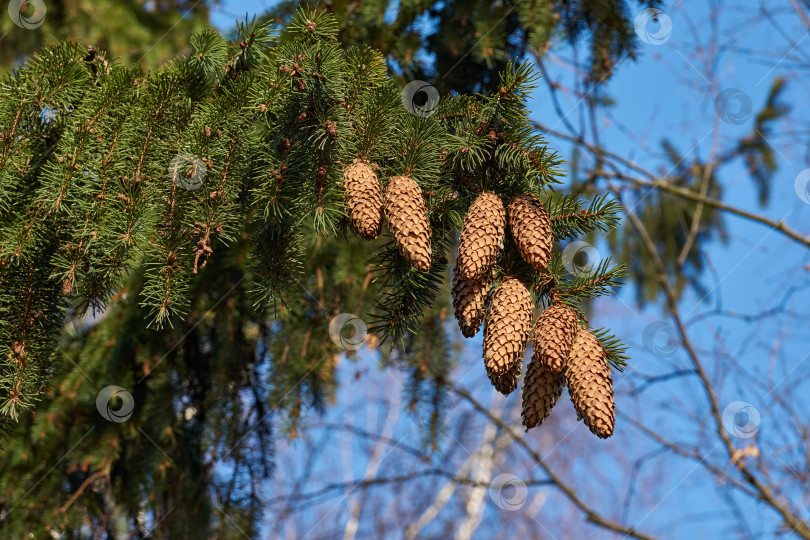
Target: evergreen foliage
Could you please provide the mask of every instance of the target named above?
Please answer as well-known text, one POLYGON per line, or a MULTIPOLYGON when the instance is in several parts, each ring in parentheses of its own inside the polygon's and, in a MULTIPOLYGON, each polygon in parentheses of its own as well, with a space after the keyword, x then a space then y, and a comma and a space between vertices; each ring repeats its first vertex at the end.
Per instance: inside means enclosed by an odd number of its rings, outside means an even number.
MULTIPOLYGON (((508 65, 493 93, 445 98, 433 116, 411 114, 398 103, 381 56, 367 49, 343 55, 335 37, 336 21, 328 13, 303 12, 289 24, 293 37, 276 45, 268 26, 240 25, 241 40, 226 57, 227 47, 220 36, 207 31, 191 39, 196 52, 145 75, 137 68, 110 66, 101 54, 70 43, 48 48, 2 82, 8 98, 3 101, 2 193, 3 222, 0 250, 4 291, 22 291, 22 296, 3 294, 5 358, 3 413, 13 418, 42 392, 41 374, 53 353, 61 312, 69 305, 79 313, 102 308, 130 270, 143 268, 142 305, 149 310, 149 324, 160 329, 188 313, 190 282, 216 252, 244 233, 255 239, 250 284, 259 307, 275 304, 293 287, 306 255, 301 244, 308 235, 327 237, 347 228, 339 176, 351 158, 374 159, 383 179, 401 173, 416 179, 425 195, 432 232, 434 264, 426 275, 410 267, 389 241, 374 261, 384 293, 374 313, 378 333, 399 341, 417 329, 445 277, 447 260, 464 212, 476 194, 485 189, 508 199, 523 192, 541 196, 562 175, 561 162, 527 120, 526 99, 537 80, 527 65, 508 65)), ((577 198, 565 197, 548 201, 558 240, 615 224, 618 205, 601 196, 586 210, 576 211, 577 198)), ((598 286, 575 280, 565 293, 603 294, 621 273, 600 264, 598 286)), ((529 283, 533 273, 507 248, 502 274, 522 273, 529 283)), ((539 294, 555 291, 547 285, 539 294)))
MULTIPOLYGON (((511 59, 524 57, 529 54, 543 54, 554 40, 562 40, 583 49, 589 60, 588 84, 598 86, 608 80, 621 60, 636 57, 637 43, 632 19, 641 8, 660 6, 661 0, 616 1, 588 0, 576 1, 508 0, 497 2, 478 0, 420 1, 416 2, 333 0, 317 3, 317 8, 334 14, 340 22, 339 39, 345 44, 367 44, 385 54, 395 72, 405 80, 430 80, 442 95, 452 91, 470 93, 492 88, 511 59)), ((302 2, 287 0, 274 7, 268 18, 283 23, 291 19, 302 2)))
MULTIPOLYGON (((255 483, 269 474, 270 420, 278 416, 289 434, 297 433, 305 408, 321 408, 334 387, 334 366, 341 349, 330 339, 329 322, 340 312, 362 313, 386 347, 382 359, 409 372, 409 406, 427 422, 425 445, 437 447, 453 358, 444 328, 449 283, 448 268, 463 216, 478 193, 490 190, 507 200, 521 193, 535 194, 546 203, 557 242, 608 229, 618 223, 618 205, 602 196, 588 202, 549 191, 564 173, 563 164, 528 119, 527 98, 538 80, 526 64, 507 64, 489 92, 444 98, 430 116, 409 113, 380 53, 364 46, 343 50, 332 15, 303 9, 280 40, 267 24, 240 24, 235 44, 208 30, 191 37, 193 52, 149 72, 109 63, 101 51, 63 42, 45 49, 0 82, 0 360, 0 409, 5 424, 26 415, 19 428, 49 434, 27 450, 4 455, 3 467, 19 471, 14 483, 31 486, 28 492, 1 485, 13 495, 0 501, 7 517, 3 527, 13 534, 53 527, 80 532, 86 517, 94 528, 148 531, 149 523, 139 521, 146 503, 153 524, 182 504, 181 518, 167 520, 163 533, 181 537, 204 536, 219 527, 223 537, 236 532, 226 519, 211 518, 211 507, 223 507, 248 529, 260 513, 255 483), (388 235, 372 242, 359 242, 347 226, 341 171, 358 158, 373 163, 383 184, 393 175, 411 175, 424 193, 432 237, 432 266, 426 274, 409 266, 388 235), (114 384, 128 387, 139 406, 131 423, 117 424, 102 420, 92 405, 101 387, 114 384), (82 460, 65 459, 52 477, 44 470, 44 455, 73 448, 82 460), (236 486, 223 485, 209 469, 213 462, 233 468, 236 486), (66 325, 77 352, 60 353, 60 330, 66 325), (133 475, 138 466, 163 473, 159 483, 133 475), (83 494, 103 478, 94 498, 83 494), (197 518, 209 528, 190 531, 197 518), (87 319, 96 316, 102 320, 86 329, 87 319), (242 444, 255 444, 260 450, 251 454, 242 444), (170 395, 169 402, 149 398, 170 395)), ((495 278, 514 276, 531 285, 539 307, 557 298, 575 307, 620 285, 623 269, 606 261, 585 277, 571 277, 557 252, 547 270, 539 274, 522 259, 508 234, 495 278)), ((607 332, 599 335, 613 368, 623 368, 623 345, 607 332)))
POLYGON ((138 63, 144 66, 156 66, 170 59, 180 51, 188 51, 188 35, 208 28, 210 11, 217 8, 218 1, 156 0, 64 0, 30 1, 11 0, 4 3, 0 23, 0 65, 18 67, 27 57, 42 48, 64 40, 81 40, 106 51, 108 58, 118 59, 127 64, 138 63), (15 22, 11 16, 6 16, 6 9, 13 4, 22 8, 22 17, 15 22))

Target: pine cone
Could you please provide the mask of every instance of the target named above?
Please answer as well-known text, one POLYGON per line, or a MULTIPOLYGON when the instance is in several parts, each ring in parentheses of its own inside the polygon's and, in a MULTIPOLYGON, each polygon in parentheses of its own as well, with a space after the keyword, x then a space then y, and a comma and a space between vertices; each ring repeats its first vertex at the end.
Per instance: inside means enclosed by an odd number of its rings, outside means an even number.
POLYGON ((521 373, 522 367, 522 360, 513 364, 505 374, 489 376, 490 381, 496 390, 505 396, 507 396, 517 388, 521 373))
POLYGON ((531 328, 532 312, 533 305, 531 295, 524 285, 517 278, 511 277, 505 279, 495 291, 485 317, 484 342, 484 358, 487 371, 490 377, 502 375, 510 370, 516 363, 521 363, 531 328))
POLYGON ((400 251, 409 264, 419 270, 425 272, 429 271, 431 263, 431 232, 426 209, 421 190, 414 180, 406 176, 396 176, 391 178, 386 190, 384 210, 391 232, 400 251))
POLYGON ((608 438, 613 434, 615 423, 615 409, 613 383, 603 348, 594 335, 586 329, 580 328, 570 351, 565 372, 565 378, 570 397, 578 414, 594 434, 601 438, 608 438))
POLYGON ((560 373, 563 369, 577 332, 577 313, 571 308, 561 303, 557 303, 545 310, 536 322, 534 330, 534 350, 532 360, 543 365, 553 373, 560 373))
POLYGON ((511 232, 522 258, 536 270, 541 273, 547 266, 550 259, 553 238, 548 215, 541 201, 533 195, 523 194, 513 198, 509 205, 508 214, 511 232))
POLYGON ((468 338, 473 337, 478 331, 483 320, 485 303, 491 279, 487 276, 471 281, 466 281, 460 278, 457 264, 453 271, 453 281, 452 290, 453 306, 456 318, 463 335, 468 338))
POLYGON ((503 240, 506 217, 506 213, 500 197, 491 193, 483 193, 477 197, 471 206, 464 220, 460 235, 459 248, 459 253, 457 261, 461 278, 467 280, 474 280, 484 275, 491 269, 503 245, 503 240))
POLYGON ((349 211, 349 216, 352 228, 364 239, 374 239, 380 234, 383 209, 383 196, 381 186, 372 166, 366 162, 358 161, 346 168, 343 174, 343 187, 346 193, 346 200, 349 211))
POLYGON ((550 413, 562 393, 564 377, 561 373, 553 373, 541 363, 533 359, 528 365, 523 387, 522 404, 522 420, 527 432, 532 428, 539 426, 550 413))

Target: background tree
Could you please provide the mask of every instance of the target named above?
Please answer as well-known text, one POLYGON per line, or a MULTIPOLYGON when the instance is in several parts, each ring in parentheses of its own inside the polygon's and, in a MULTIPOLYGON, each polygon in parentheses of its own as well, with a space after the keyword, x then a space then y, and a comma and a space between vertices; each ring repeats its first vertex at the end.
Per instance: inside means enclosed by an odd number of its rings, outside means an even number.
POLYGON ((27 57, 43 46, 62 40, 82 41, 106 51, 110 58, 128 64, 157 65, 182 52, 188 52, 188 37, 192 32, 209 27, 210 6, 216 8, 218 1, 191 2, 175 0, 144 1, 138 0, 123 2, 114 1, 56 0, 46 2, 13 0, 9 5, 22 7, 20 18, 5 16, 0 20, 0 64, 16 66, 23 64, 27 57))

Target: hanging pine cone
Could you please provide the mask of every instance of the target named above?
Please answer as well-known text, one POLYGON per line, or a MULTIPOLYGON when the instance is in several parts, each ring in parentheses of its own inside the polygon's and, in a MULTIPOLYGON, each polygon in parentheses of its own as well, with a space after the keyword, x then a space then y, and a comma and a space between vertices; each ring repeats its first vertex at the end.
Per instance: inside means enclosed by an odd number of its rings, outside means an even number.
POLYGON ((543 365, 553 373, 561 373, 576 335, 578 317, 576 311, 562 303, 556 303, 544 311, 535 324, 534 333, 534 344, 533 361, 543 365))
POLYGON ((414 180, 406 176, 396 176, 391 178, 385 193, 385 214, 390 230, 401 253, 411 266, 423 272, 429 271, 431 263, 431 233, 426 209, 421 190, 414 180))
POLYGON ((570 351, 565 372, 565 378, 570 397, 578 414, 594 434, 601 438, 608 438, 613 434, 615 423, 615 409, 613 383, 603 348, 594 335, 586 329, 580 328, 570 351))
POLYGON ((522 421, 527 431, 542 424, 543 420, 549 416, 552 408, 556 403, 562 393, 564 378, 561 373, 553 373, 541 363, 533 359, 528 365, 523 387, 522 404, 522 421))
POLYGON ((366 162, 358 161, 346 168, 343 174, 343 187, 346 194, 346 201, 349 211, 350 224, 358 235, 365 239, 374 239, 380 234, 383 209, 383 198, 381 186, 372 166, 366 162))
POLYGON ((505 279, 495 291, 485 317, 484 344, 484 358, 487 372, 490 377, 502 375, 508 371, 517 363, 522 362, 527 340, 531 331, 532 309, 532 300, 531 295, 524 285, 516 278, 511 277, 505 279))
POLYGON ((522 258, 536 270, 541 273, 547 266, 550 259, 553 238, 548 215, 541 201, 533 195, 523 194, 513 198, 509 205, 508 214, 511 232, 522 258))
POLYGON ((460 235, 459 248, 457 263, 461 278, 467 280, 474 280, 486 274, 492 267, 503 245, 503 238, 506 219, 506 213, 500 197, 492 193, 483 193, 476 198, 471 206, 464 220, 460 235))
POLYGON ((499 375, 494 375, 489 377, 492 384, 497 391, 505 396, 507 396, 517 388, 522 368, 522 362, 519 361, 513 364, 506 373, 499 375))
POLYGON ((457 264, 453 271, 452 297, 455 316, 463 335, 468 338, 473 337, 478 331, 483 320, 485 303, 491 281, 490 277, 486 276, 469 282, 460 278, 457 264))

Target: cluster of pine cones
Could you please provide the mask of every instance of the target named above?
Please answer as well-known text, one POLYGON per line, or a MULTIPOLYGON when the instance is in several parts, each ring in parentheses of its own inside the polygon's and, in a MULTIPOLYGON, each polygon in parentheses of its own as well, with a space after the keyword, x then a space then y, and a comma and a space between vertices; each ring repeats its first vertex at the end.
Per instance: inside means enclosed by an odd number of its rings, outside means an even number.
MULTIPOLYGON (((532 328, 533 304, 531 293, 519 278, 510 275, 497 280, 493 269, 503 247, 507 219, 511 234, 522 258, 538 272, 544 272, 550 260, 553 240, 550 220, 541 200, 530 194, 518 195, 511 200, 507 211, 499 195, 484 192, 471 205, 462 227, 452 287, 454 313, 464 337, 473 337, 484 321, 484 358, 488 377, 495 388, 505 396, 516 390, 521 374, 524 354, 530 335, 534 344, 533 357, 527 368, 524 382, 522 420, 527 430, 541 424, 561 395, 565 385, 579 416, 594 434, 602 438, 611 437, 615 424, 615 408, 612 378, 603 348, 593 332, 579 326, 579 315, 574 309, 558 301, 542 313, 532 328)), ((359 160, 345 170, 343 180, 351 225, 361 238, 377 238, 384 217, 402 255, 414 267, 424 272, 429 271, 431 259, 430 229, 425 205, 419 185, 409 176, 396 176, 390 179, 384 198, 380 183, 371 165, 359 160)))
POLYGON ((499 195, 483 192, 472 204, 462 227, 452 289, 455 314, 464 337, 474 336, 484 320, 484 359, 489 379, 498 391, 507 396, 518 387, 527 342, 531 335, 534 345, 534 353, 526 371, 523 389, 522 423, 528 429, 538 426, 550 413, 566 385, 578 415, 593 433, 602 438, 611 437, 615 423, 615 408, 611 374, 602 345, 588 329, 579 327, 579 316, 575 310, 558 301, 542 313, 532 328, 533 302, 529 291, 517 276, 505 276, 492 292, 494 264, 502 248, 508 214, 509 229, 522 258, 538 272, 543 272, 549 263, 553 239, 549 217, 541 201, 530 194, 518 195, 511 200, 507 212, 499 195))

